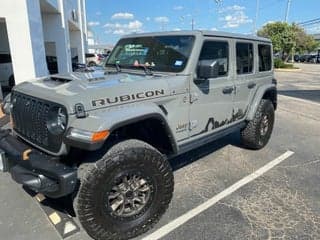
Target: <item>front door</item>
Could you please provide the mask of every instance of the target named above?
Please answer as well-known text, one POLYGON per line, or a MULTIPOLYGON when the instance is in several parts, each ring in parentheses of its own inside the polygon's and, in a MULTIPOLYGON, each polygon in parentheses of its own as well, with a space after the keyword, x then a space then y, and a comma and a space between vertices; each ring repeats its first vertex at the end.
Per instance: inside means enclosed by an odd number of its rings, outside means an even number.
POLYGON ((195 76, 194 80, 190 82, 190 110, 189 114, 190 118, 190 137, 198 137, 205 136, 211 133, 222 129, 233 123, 234 119, 233 106, 233 101, 235 89, 232 76, 231 54, 230 48, 231 44, 231 40, 225 39, 214 40, 210 39, 206 39, 203 44, 199 59, 199 61, 204 60, 210 60, 214 64, 218 64, 218 74, 216 78, 205 79, 199 79, 195 76))

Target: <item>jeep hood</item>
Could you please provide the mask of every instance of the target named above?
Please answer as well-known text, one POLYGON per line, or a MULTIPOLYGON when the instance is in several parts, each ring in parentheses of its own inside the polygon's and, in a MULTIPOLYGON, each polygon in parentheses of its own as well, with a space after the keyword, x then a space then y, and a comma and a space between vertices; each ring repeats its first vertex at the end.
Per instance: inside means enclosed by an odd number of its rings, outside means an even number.
MULTIPOLYGON (((178 89, 172 89, 169 85, 168 78, 177 78, 174 76, 151 76, 139 74, 111 73, 106 75, 102 72, 92 72, 90 73, 71 73, 63 75, 53 75, 33 81, 21 83, 14 88, 14 90, 28 95, 33 96, 62 104, 67 107, 69 113, 74 113, 75 104, 80 103, 84 105, 86 111, 88 111, 103 107, 109 107, 129 103, 154 99, 166 96, 172 94, 172 90, 175 94, 180 93, 178 89)), ((185 91, 186 88, 179 88, 185 91)))

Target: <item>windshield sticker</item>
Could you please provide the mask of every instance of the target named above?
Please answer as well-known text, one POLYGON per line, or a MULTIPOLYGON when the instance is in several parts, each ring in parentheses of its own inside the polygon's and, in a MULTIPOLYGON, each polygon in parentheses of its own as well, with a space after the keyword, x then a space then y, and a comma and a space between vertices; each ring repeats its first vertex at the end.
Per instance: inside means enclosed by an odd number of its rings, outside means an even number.
POLYGON ((183 61, 179 60, 176 60, 174 66, 182 66, 183 65, 183 61))

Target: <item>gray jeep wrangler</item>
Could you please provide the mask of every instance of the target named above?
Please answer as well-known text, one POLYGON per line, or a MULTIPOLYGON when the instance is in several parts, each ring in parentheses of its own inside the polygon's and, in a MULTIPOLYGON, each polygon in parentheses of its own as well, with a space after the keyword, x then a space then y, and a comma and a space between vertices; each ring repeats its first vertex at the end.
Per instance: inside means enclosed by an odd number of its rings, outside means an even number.
POLYGON ((165 212, 171 200, 174 186, 174 178, 168 159, 222 137, 236 131, 240 131, 243 145, 251 149, 260 149, 266 145, 272 132, 274 121, 274 111, 277 106, 276 82, 273 78, 273 65, 272 46, 269 39, 217 32, 201 31, 183 31, 129 35, 119 40, 106 63, 104 73, 71 73, 64 75, 54 75, 20 84, 13 89, 10 100, 3 109, 12 116, 12 130, 4 130, 0 131, 1 167, 3 171, 9 171, 15 181, 35 191, 52 198, 58 198, 64 196, 73 196, 76 213, 83 227, 93 239, 125 239, 132 238, 149 230, 165 212))

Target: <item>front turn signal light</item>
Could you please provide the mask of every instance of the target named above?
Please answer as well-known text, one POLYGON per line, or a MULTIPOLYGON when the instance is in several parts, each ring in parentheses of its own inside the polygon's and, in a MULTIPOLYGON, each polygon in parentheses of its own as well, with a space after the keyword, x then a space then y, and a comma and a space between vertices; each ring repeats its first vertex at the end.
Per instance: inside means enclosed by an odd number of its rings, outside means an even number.
POLYGON ((92 134, 92 139, 91 137, 92 142, 97 142, 105 140, 109 135, 111 133, 107 130, 103 130, 105 131, 95 132, 92 134))

